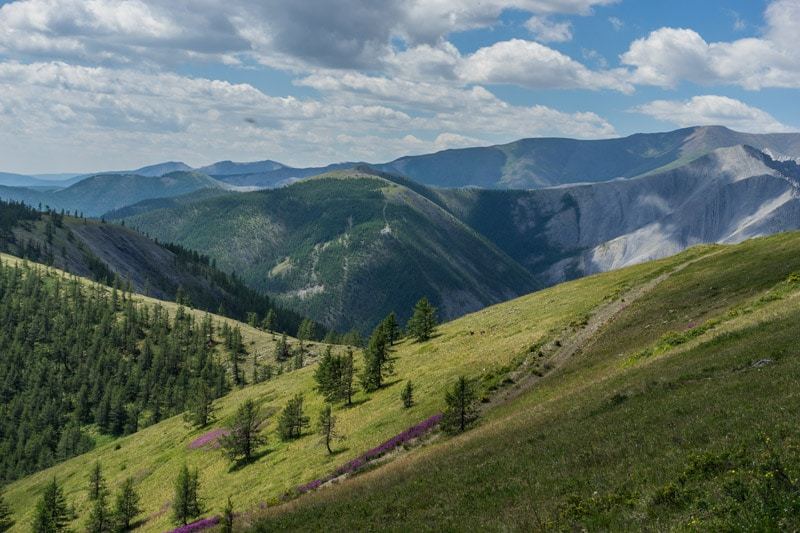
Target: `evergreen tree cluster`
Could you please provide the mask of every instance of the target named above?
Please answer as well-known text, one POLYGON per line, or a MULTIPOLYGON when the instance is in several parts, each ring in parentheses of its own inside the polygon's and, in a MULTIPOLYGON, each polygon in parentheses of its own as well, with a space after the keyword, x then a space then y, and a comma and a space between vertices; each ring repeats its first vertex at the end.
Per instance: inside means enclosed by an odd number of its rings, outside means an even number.
POLYGON ((0 481, 9 481, 90 449, 93 444, 84 428, 94 423, 102 433, 117 435, 134 433, 139 427, 185 411, 191 391, 202 382, 214 398, 224 394, 228 387, 225 368, 214 357, 211 319, 197 320, 180 308, 171 317, 162 307, 134 303, 129 292, 84 284, 27 264, 13 265, 1 264, 0 269, 0 373, 0 481))

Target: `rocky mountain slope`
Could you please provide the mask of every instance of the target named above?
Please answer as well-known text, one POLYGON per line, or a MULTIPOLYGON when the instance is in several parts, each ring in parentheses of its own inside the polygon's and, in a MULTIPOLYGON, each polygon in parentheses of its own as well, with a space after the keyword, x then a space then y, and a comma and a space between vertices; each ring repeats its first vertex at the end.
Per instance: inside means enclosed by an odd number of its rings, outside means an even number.
POLYGON ((738 146, 719 149, 686 164, 639 178, 587 185, 529 191, 493 191, 459 190, 436 191, 450 211, 497 245, 545 283, 551 283, 591 273, 604 271, 672 254, 698 243, 731 243, 762 235, 800 228, 800 176, 797 163, 776 161, 752 147, 738 146))

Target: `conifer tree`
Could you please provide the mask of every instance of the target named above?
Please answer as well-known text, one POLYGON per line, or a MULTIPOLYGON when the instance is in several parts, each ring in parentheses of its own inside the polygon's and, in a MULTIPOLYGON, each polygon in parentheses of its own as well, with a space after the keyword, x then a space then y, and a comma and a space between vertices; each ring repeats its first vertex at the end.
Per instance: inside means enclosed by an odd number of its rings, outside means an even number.
POLYGON ((101 464, 98 460, 93 466, 88 477, 89 485, 88 495, 90 500, 93 501, 97 499, 106 492, 105 480, 102 475, 102 468, 101 464))
POLYGON ((392 312, 383 320, 382 324, 387 336, 389 344, 392 345, 398 340, 400 339, 400 327, 397 321, 396 314, 392 312))
POLYGON ((123 483, 116 497, 115 504, 114 513, 115 531, 122 532, 130 531, 134 520, 141 511, 139 507, 139 496, 134 487, 134 480, 128 477, 123 483))
POLYGON ((330 404, 325 404, 325 405, 320 413, 318 421, 318 431, 322 438, 322 442, 324 443, 329 454, 332 454, 331 443, 335 440, 342 438, 338 433, 336 427, 336 419, 332 413, 332 409, 330 404))
POLYGON ((287 360, 290 356, 290 351, 285 332, 277 342, 275 346, 275 358, 276 362, 281 363, 287 360))
POLYGON ((98 496, 93 500, 93 504, 88 518, 87 529, 87 533, 110 533, 113 529, 112 515, 108 508, 107 499, 107 495, 105 491, 101 491, 98 496))
POLYGON ((188 409, 184 414, 184 420, 188 423, 195 427, 200 428, 207 426, 214 418, 214 409, 213 405, 214 397, 213 392, 206 382, 197 379, 194 383, 192 391, 188 401, 188 409))
POLYGON ((412 407, 414 403, 413 394, 413 386, 411 381, 409 379, 404 387, 401 392, 401 400, 403 404, 404 408, 408 408, 412 407))
POLYGON ((393 364, 390 356, 388 338, 385 328, 380 325, 375 328, 371 335, 367 348, 364 353, 364 367, 361 377, 361 382, 365 391, 374 391, 378 389, 382 386, 384 377, 393 372, 393 364))
POLYGON ((278 432, 281 439, 285 441, 301 438, 303 429, 309 426, 309 418, 303 414, 303 396, 298 394, 288 401, 279 418, 278 427, 278 432))
POLYGON ((10 529, 14 524, 13 516, 9 507, 5 501, 4 495, 0 491, 0 532, 4 532, 10 529))
POLYGON ((354 393, 354 384, 355 370, 353 353, 352 349, 348 347, 347 352, 342 358, 340 384, 341 396, 345 401, 347 405, 352 405, 352 397, 354 393))
POLYGON ((314 322, 306 317, 301 323, 299 327, 297 336, 299 340, 304 341, 315 340, 316 334, 315 330, 316 328, 314 322))
POLYGON ((477 396, 472 382, 461 376, 451 389, 446 390, 445 400, 446 406, 442 422, 442 426, 444 430, 450 433, 458 433, 462 432, 477 419, 478 415, 477 404, 477 396))
POLYGON ((430 339, 438 323, 436 316, 436 308, 431 305, 426 297, 422 297, 417 303, 414 308, 412 316, 407 325, 408 333, 414 337, 419 342, 423 342, 430 339))
POLYGON ((270 308, 267 313, 262 323, 262 327, 265 331, 274 332, 276 325, 276 314, 274 309, 270 308))
POLYGON ((173 509, 173 519, 176 524, 185 525, 194 519, 200 516, 202 509, 198 495, 199 484, 198 473, 197 469, 190 470, 187 465, 184 464, 176 479, 174 490, 174 496, 172 505, 173 509))
POLYGON ((238 408, 233 425, 228 435, 220 439, 221 445, 231 460, 237 461, 240 457, 242 461, 247 462, 251 460, 256 449, 265 443, 266 439, 260 434, 260 425, 262 421, 255 403, 251 400, 247 400, 238 408))
POLYGON ((222 521, 221 528, 222 533, 233 533, 234 509, 231 497, 228 496, 226 505, 223 511, 223 517, 222 521))
POLYGON ((46 487, 36 506, 33 525, 32 529, 34 533, 57 533, 67 531, 67 525, 69 521, 69 513, 65 498, 63 493, 63 489, 59 486, 55 478, 46 486, 46 487))

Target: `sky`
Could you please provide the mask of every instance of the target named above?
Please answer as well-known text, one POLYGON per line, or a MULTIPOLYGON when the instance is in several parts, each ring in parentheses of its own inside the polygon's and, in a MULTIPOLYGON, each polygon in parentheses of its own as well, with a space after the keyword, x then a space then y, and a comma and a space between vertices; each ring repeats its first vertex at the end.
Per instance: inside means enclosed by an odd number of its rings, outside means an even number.
POLYGON ((788 132, 800 130, 800 47, 796 43, 800 17, 799 0, 345 0, 0 0, 0 171, 21 173, 82 172, 131 168, 176 159, 196 167, 220 160, 248 161, 270 159, 298 167, 345 161, 384 162, 405 155, 458 147, 504 143, 521 138, 551 136, 594 139, 712 124, 750 132, 788 132))

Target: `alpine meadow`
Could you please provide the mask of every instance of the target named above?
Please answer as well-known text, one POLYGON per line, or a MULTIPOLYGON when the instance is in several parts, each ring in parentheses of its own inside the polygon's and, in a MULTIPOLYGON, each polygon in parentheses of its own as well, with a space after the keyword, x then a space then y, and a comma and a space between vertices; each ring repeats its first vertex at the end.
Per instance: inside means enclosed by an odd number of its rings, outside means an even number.
POLYGON ((44 533, 351 531, 800 531, 800 107, 800 57, 796 44, 800 0, 635 2, 631 0, 341 0, 194 2, 187 0, 0 0, 0 531, 44 533))

